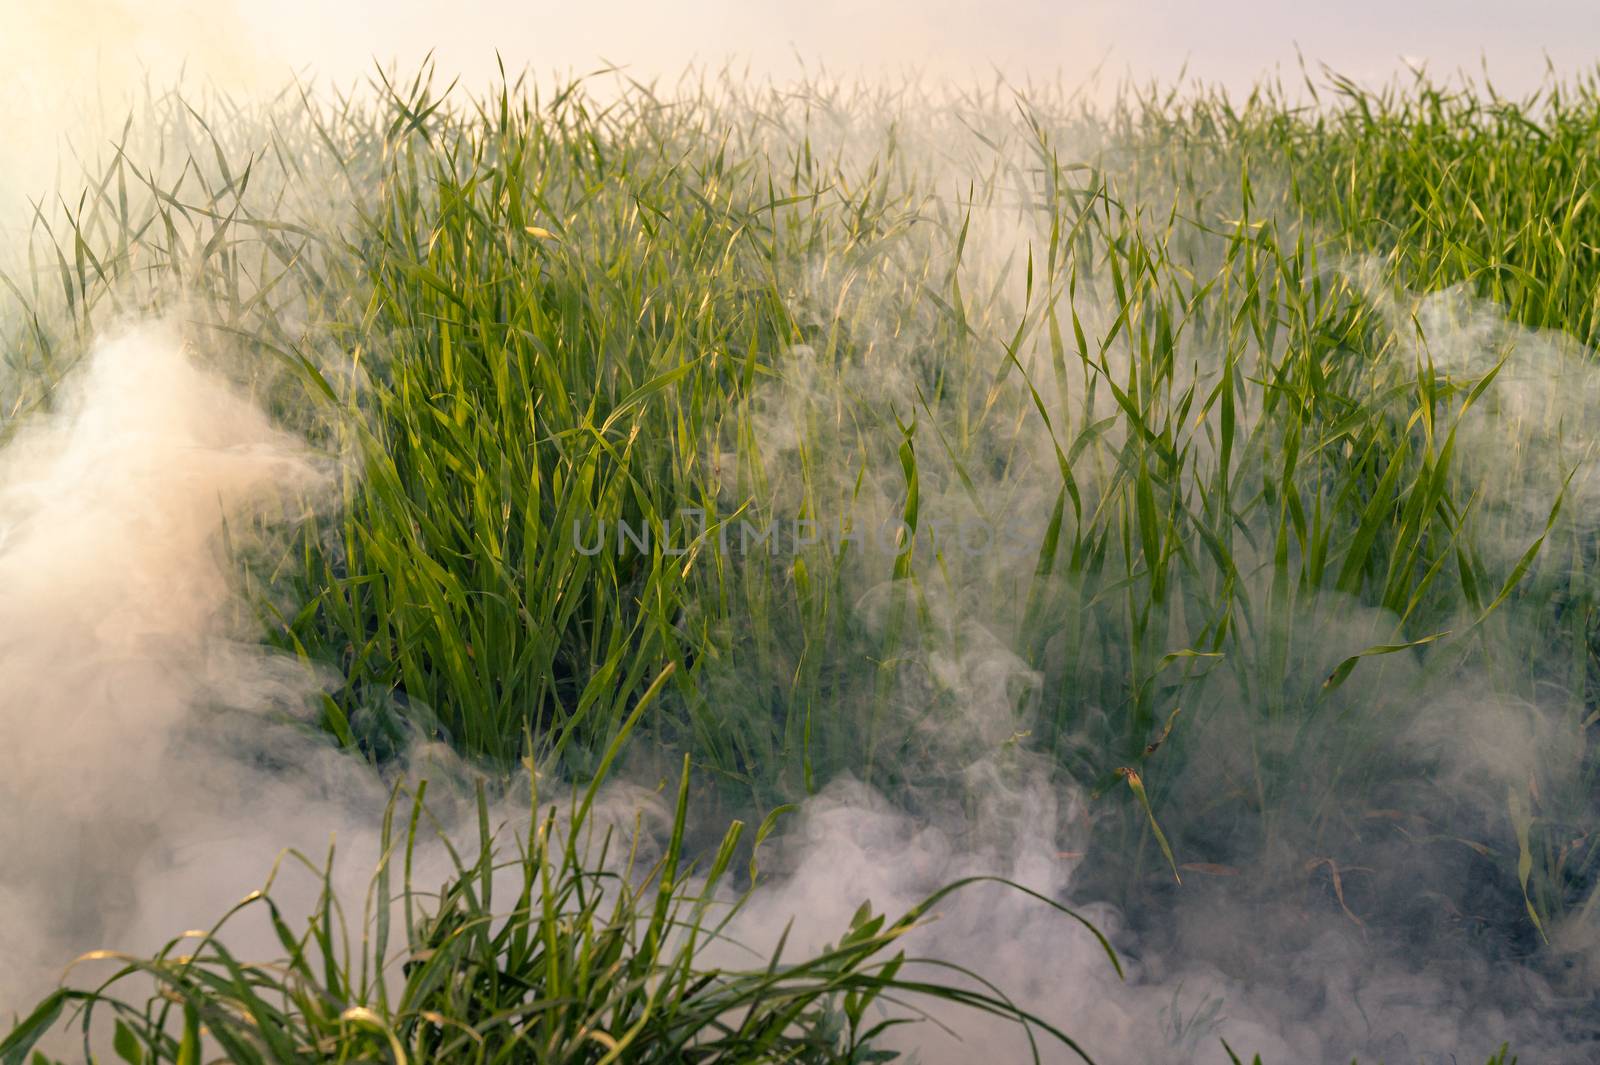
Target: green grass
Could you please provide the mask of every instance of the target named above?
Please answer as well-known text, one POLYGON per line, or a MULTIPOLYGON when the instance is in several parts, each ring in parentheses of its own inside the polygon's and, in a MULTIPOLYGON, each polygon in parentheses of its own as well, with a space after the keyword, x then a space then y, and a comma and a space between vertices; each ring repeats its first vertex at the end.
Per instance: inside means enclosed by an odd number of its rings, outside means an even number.
MULTIPOLYGON (((781 93, 728 84, 443 94, 425 76, 329 104, 292 93, 268 109, 199 116, 169 99, 147 121, 158 156, 129 147, 39 225, 29 266, 11 278, 3 423, 39 408, 99 327, 127 310, 177 306, 223 364, 282 419, 349 462, 340 505, 309 520, 291 552, 243 560, 268 641, 338 672, 320 722, 344 747, 381 766, 417 737, 441 737, 491 767, 534 762, 590 779, 653 683, 663 685, 632 746, 691 759, 725 808, 763 811, 807 796, 844 771, 927 805, 974 802, 964 766, 1042 759, 1058 784, 1091 794, 1096 823, 1085 885, 1137 915, 1159 907, 1188 863, 1225 863, 1331 920, 1398 940, 1423 921, 1443 936, 1488 935, 1511 963, 1559 969, 1595 921, 1596 544, 1585 475, 1595 423, 1571 394, 1523 390, 1529 353, 1582 368, 1600 329, 1600 210, 1592 196, 1600 96, 1591 78, 1521 101, 1419 81, 1372 93, 1335 78, 1304 108, 1269 87, 1243 103, 1208 94, 1131 96, 1108 114, 1002 88, 945 98, 816 84, 781 93), (688 507, 738 521, 904 522, 904 549, 849 541, 798 550, 581 552, 573 528, 660 527, 688 507), (1462 677, 1503 728, 1536 738, 1516 764, 1483 755, 1473 720, 1451 732, 1414 707, 1458 696, 1462 677), (1005 559, 963 551, 950 528, 964 520, 1023 527, 1027 550, 1005 559), (1446 862, 1463 880, 1426 905, 1404 902, 1403 867, 1446 862), (1384 862, 1356 913, 1324 857, 1355 865, 1381 845, 1384 862), (1417 301, 1457 284, 1512 322, 1569 339, 1482 327, 1472 304, 1417 301)), ((647 974, 676 999, 640 1029, 640 1061, 704 1039, 709 1060, 812 1060, 832 995, 876 985, 890 924, 790 975, 715 975, 630 931, 653 902, 625 891, 620 922, 584 901, 587 872, 533 845, 524 869, 558 866, 564 898, 637 976, 586 989, 583 1009, 538 1020, 533 1040, 573 1040, 597 1016, 614 1036, 634 1024, 647 974), (715 1019, 749 1005, 755 1030, 722 1031, 715 1019)), ((402 1045, 410 1058, 439 1057, 451 1036, 423 1019, 430 1009, 476 1032, 486 1060, 512 1051, 502 1003, 344 993, 338 1010, 216 952, 201 966, 148 963, 212 1032, 257 977, 289 998, 259 1021, 308 1046, 402 1045)), ((459 973, 534 962, 525 938, 550 925, 529 915, 464 937, 459 973)), ((123 1016, 142 1053, 182 1060, 176 1013, 123 1016)), ((481 914, 470 864, 447 893, 481 914)), ((349 965, 305 985, 346 993, 349 965)))
POLYGON ((104 952, 83 960, 114 965, 113 973, 90 990, 63 989, 48 997, 0 1043, 0 1061, 45 1063, 56 1060, 32 1049, 57 1024, 81 1030, 83 1058, 139 1064, 221 1058, 235 1062, 769 1062, 866 1063, 893 1058, 873 1042, 934 1004, 996 1015, 1038 1031, 1039 1042, 1066 1048, 1088 1061, 1068 1034, 1012 1005, 996 988, 941 980, 949 966, 908 957, 898 942, 962 884, 957 882, 893 921, 864 905, 836 943, 796 961, 778 952, 746 970, 717 967, 702 958, 707 948, 728 941, 743 900, 719 895, 738 851, 743 825, 734 821, 705 870, 697 870, 684 849, 689 778, 686 764, 667 848, 646 870, 637 860, 638 837, 620 858, 609 853, 630 843, 590 825, 595 789, 532 820, 513 857, 501 856, 483 790, 478 791, 479 840, 475 854, 450 854, 454 872, 434 891, 413 876, 413 861, 426 844, 422 787, 415 793, 406 827, 395 828, 399 794, 385 815, 380 861, 353 940, 334 885, 334 855, 321 865, 290 855, 321 879, 322 891, 302 930, 266 889, 249 895, 208 931, 187 933, 149 959, 104 952), (277 964, 251 963, 227 947, 229 925, 264 909, 285 959, 277 964), (141 980, 154 988, 143 1002, 126 996, 141 980))

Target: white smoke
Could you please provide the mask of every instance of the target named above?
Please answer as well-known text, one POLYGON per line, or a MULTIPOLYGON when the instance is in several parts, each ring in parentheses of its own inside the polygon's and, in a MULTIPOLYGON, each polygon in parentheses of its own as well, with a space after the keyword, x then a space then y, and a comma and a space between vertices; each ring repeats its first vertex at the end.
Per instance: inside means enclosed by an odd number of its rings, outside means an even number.
MULTIPOLYGON (((262 649, 235 616, 233 564, 224 555, 224 530, 246 543, 256 522, 291 523, 326 486, 327 469, 238 392, 194 364, 174 324, 156 321, 107 336, 55 398, 54 409, 16 427, 0 458, 0 697, 7 740, 0 754, 0 851, 5 854, 0 950, 7 960, 0 995, 5 1011, 17 1008, 77 953, 128 933, 144 909, 163 919, 237 899, 261 876, 259 848, 252 846, 248 866, 190 853, 199 841, 264 844, 312 803, 314 795, 290 798, 294 783, 232 765, 207 739, 238 713, 288 719, 302 712, 318 680, 305 665, 262 649)), ((305 743, 294 754, 296 782, 318 777, 319 744, 305 743)), ((345 788, 359 791, 358 778, 347 774, 345 788)))

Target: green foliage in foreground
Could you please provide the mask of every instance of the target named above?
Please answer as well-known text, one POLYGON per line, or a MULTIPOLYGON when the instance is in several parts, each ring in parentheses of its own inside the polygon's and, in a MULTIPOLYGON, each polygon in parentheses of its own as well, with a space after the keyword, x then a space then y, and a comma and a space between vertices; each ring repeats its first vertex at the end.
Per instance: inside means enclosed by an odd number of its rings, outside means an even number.
MULTIPOLYGON (((866 1065, 898 1056, 873 1046, 885 1033, 930 1008, 976 1010, 1013 1021, 1090 1061, 1067 1034, 1017 1008, 983 982, 924 979, 898 942, 963 882, 951 885, 893 921, 864 905, 836 944, 796 961, 785 957, 783 941, 767 962, 744 970, 717 967, 703 957, 707 947, 728 941, 740 903, 718 900, 738 851, 743 826, 735 821, 706 869, 696 870, 683 848, 689 779, 686 762, 669 842, 648 870, 635 867, 636 850, 614 857, 610 831, 596 842, 589 822, 594 786, 558 820, 556 806, 533 820, 514 858, 498 854, 480 788, 478 849, 464 860, 451 851, 454 873, 433 893, 413 880, 425 788, 418 788, 406 828, 396 837, 391 803, 383 828, 383 856, 368 896, 355 949, 333 883, 333 856, 320 869, 324 890, 302 928, 272 900, 271 885, 243 900, 207 933, 188 933, 149 959, 100 952, 83 960, 117 963, 117 971, 93 990, 58 990, 0 1042, 0 1063, 53 1062, 32 1047, 55 1027, 82 1030, 84 1060, 183 1064, 222 1057, 242 1065, 364 1061, 407 1063, 772 1063, 866 1065), (228 926, 253 910, 266 910, 283 954, 270 964, 241 958, 227 947, 228 926), (143 1002, 123 997, 144 985, 155 988, 143 1002)), ((1100 942, 1115 967, 1112 949, 1087 922, 1077 918, 1100 942)), ((936 975, 960 969, 940 962, 936 975)))

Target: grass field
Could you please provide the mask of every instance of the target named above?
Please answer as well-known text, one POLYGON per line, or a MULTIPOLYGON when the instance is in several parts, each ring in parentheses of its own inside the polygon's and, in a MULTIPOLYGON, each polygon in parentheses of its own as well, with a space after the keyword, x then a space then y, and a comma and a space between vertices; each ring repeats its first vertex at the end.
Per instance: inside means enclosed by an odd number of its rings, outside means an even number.
POLYGON ((1044 1060, 1245 1060, 1588 1061, 1600 1037, 1595 724, 1600 721, 1600 363, 1600 86, 1568 78, 1527 101, 1419 80, 1372 92, 1333 76, 1235 101, 1201 91, 1137 93, 1095 110, 1057 89, 759 86, 713 79, 650 88, 617 77, 469 96, 422 75, 335 98, 294 89, 261 107, 154 97, 85 180, 39 209, 25 262, 7 276, 0 440, 50 416, 99 339, 133 317, 170 320, 206 369, 228 378, 334 472, 291 515, 225 524, 236 612, 264 644, 318 672, 315 693, 273 715, 397 788, 366 910, 333 897, 274 921, 276 957, 237 958, 220 938, 177 942, 104 988, 60 991, 0 1044, 0 1062, 22 1062, 47 1028, 84 1030, 108 1061, 356 1061, 877 1061, 918 1040, 891 1004, 908 998, 1031 1027, 1044 1060), (1132 1031, 1106 1037, 1047 988, 1009 994, 1005 943, 947 958, 996 981, 896 960, 926 911, 859 913, 813 955, 728 967, 713 948, 764 890, 752 843, 785 854, 784 827, 846 781, 971 853, 989 854, 1038 922, 1030 958, 1069 940, 1127 983, 1132 1031), (464 846, 441 893, 409 875, 423 817, 412 752, 444 743, 482 775, 464 846), (574 845, 603 781, 665 782, 669 823, 632 863, 574 845), (556 813, 496 838, 492 822, 536 780, 556 813), (1178 991, 1209 980, 1234 997, 1180 1009, 1178 991), (1113 916, 1106 943, 1056 910, 1113 916))

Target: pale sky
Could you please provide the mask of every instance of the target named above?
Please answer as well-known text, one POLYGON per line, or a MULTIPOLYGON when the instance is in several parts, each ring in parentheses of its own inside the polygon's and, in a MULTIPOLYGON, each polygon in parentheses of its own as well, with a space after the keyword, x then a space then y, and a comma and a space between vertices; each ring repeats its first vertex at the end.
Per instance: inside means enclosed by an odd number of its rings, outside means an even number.
POLYGON ((602 56, 648 71, 675 70, 691 60, 737 55, 776 73, 792 68, 794 53, 843 69, 916 66, 947 75, 996 64, 1010 71, 1077 74, 1105 59, 1111 75, 1132 71, 1138 77, 1173 78, 1187 60, 1191 73, 1240 88, 1277 63, 1292 68, 1296 43, 1308 56, 1359 76, 1382 77, 1405 57, 1442 70, 1477 66, 1482 55, 1508 84, 1533 83, 1549 57, 1566 69, 1600 61, 1600 2, 1576 0, 1413 0, 1268 3, 1232 0, 1209 3, 1094 0, 810 0, 683 0, 652 3, 605 1, 566 3, 494 0, 338 4, 326 0, 282 0, 271 4, 237 3, 240 20, 266 51, 328 70, 362 64, 366 53, 415 55, 437 46, 443 66, 471 70, 499 48, 509 61, 583 66, 602 56))
POLYGON ((1296 43, 1308 56, 1359 76, 1382 76, 1407 56, 1441 70, 1477 66, 1482 54, 1507 85, 1527 85, 1542 72, 1546 53, 1565 70, 1600 61, 1600 4, 1578 0, 1412 0, 1276 3, 1235 0, 1185 4, 1144 0, 886 0, 661 0, 657 2, 501 0, 0 0, 0 60, 30 81, 49 83, 54 72, 76 75, 95 63, 168 70, 180 63, 222 81, 267 77, 284 68, 313 68, 337 79, 361 74, 374 56, 412 60, 434 47, 445 69, 467 73, 491 70, 497 48, 510 65, 589 66, 604 57, 646 73, 675 71, 691 60, 714 61, 732 55, 779 74, 794 68, 794 54, 844 70, 920 67, 938 75, 996 65, 1011 71, 1082 73, 1104 58, 1109 72, 1172 78, 1187 60, 1191 74, 1241 87, 1275 64, 1292 66, 1296 43))

